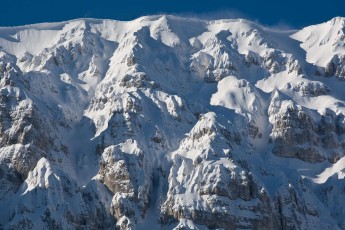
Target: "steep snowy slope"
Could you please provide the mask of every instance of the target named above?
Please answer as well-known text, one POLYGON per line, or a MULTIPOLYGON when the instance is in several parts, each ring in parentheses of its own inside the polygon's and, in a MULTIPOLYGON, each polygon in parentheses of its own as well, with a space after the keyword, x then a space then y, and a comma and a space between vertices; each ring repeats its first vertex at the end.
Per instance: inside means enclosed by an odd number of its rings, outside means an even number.
POLYGON ((243 19, 209 21, 161 15, 138 18, 130 22, 90 19, 0 29, 0 208, 0 229, 249 229, 345 229, 345 204, 344 197, 345 143, 345 95, 343 88, 345 73, 345 19, 339 17, 319 25, 310 26, 298 31, 273 30, 243 19))
POLYGON ((345 32, 344 28, 345 24, 345 19, 340 17, 335 18, 322 24, 305 28, 293 35, 293 39, 294 38, 302 42, 301 46, 306 52, 306 59, 308 62, 324 68, 323 68, 317 72, 318 75, 323 74, 329 77, 335 75, 341 78, 345 78, 345 71, 344 67, 345 59, 345 48, 344 44, 345 38, 345 32))

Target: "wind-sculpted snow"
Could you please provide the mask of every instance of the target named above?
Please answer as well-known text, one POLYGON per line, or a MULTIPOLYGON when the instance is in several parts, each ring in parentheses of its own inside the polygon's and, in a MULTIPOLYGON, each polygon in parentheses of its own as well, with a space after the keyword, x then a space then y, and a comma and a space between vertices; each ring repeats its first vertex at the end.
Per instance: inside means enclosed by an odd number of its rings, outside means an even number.
POLYGON ((319 25, 310 26, 298 31, 274 30, 243 19, 209 21, 161 15, 144 17, 128 22, 108 20, 84 19, 0 29, 0 208, 0 229, 344 229, 345 112, 345 95, 343 90, 345 67, 344 18, 338 17, 319 25))

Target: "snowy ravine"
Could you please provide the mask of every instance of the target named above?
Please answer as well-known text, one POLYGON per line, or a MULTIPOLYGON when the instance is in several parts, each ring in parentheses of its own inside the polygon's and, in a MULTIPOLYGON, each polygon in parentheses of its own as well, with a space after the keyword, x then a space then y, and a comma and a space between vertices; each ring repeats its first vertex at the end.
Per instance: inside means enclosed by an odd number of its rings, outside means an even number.
POLYGON ((209 21, 160 15, 143 17, 127 22, 109 20, 83 19, 65 22, 32 25, 0 29, 0 229, 265 229, 345 229, 345 18, 338 17, 324 23, 299 30, 275 30, 243 19, 209 21))

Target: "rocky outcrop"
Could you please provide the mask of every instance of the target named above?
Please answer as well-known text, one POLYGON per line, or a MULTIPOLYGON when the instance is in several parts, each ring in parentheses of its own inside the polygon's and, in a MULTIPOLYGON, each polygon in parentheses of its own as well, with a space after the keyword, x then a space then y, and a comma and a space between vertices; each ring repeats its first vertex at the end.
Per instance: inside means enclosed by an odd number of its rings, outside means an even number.
POLYGON ((274 142, 273 153, 279 156, 286 157, 291 157, 300 159, 304 161, 313 162, 321 162, 327 159, 331 162, 333 162, 343 156, 342 151, 342 134, 343 136, 342 125, 343 115, 338 116, 331 112, 327 112, 323 115, 321 115, 319 121, 315 122, 308 113, 308 110, 304 111, 301 107, 297 106, 291 101, 287 101, 280 98, 279 93, 275 92, 273 96, 271 104, 269 108, 270 121, 272 124, 271 142, 274 142))
POLYGON ((121 220, 120 228, 123 229, 133 228, 136 224, 137 220, 137 216, 145 215, 151 198, 150 192, 152 187, 152 173, 150 169, 147 168, 150 166, 145 157, 145 154, 138 147, 136 141, 129 140, 121 145, 107 147, 104 151, 102 155, 99 177, 102 182, 114 195, 111 206, 111 212, 117 220, 121 220), (140 215, 135 210, 134 206, 138 206, 140 210, 140 215), (124 150, 129 147, 129 148, 134 149, 130 152, 124 150), (146 178, 143 180, 140 178, 146 178))
POLYGON ((341 56, 334 56, 327 64, 324 68, 324 73, 326 77, 332 77, 334 76, 341 80, 344 80, 345 78, 345 56, 343 55, 341 56))
POLYGON ((279 100, 279 95, 277 91, 273 97, 269 110, 269 114, 271 117, 272 129, 271 140, 274 144, 273 153, 282 157, 291 157, 310 162, 321 162, 326 159, 319 150, 318 147, 319 137, 316 132, 317 130, 310 116, 299 108, 291 101, 283 101, 279 100))
POLYGON ((234 161, 232 157, 232 150, 237 149, 236 146, 240 144, 236 138, 236 132, 231 132, 231 127, 219 125, 217 117, 213 114, 209 113, 203 116, 188 135, 188 137, 182 141, 180 148, 176 151, 169 177, 169 187, 167 199, 162 206, 162 213, 161 222, 167 223, 173 220, 189 219, 195 223, 204 225, 210 228, 221 228, 225 229, 244 228, 248 228, 263 229, 268 227, 273 229, 279 226, 271 209, 270 199, 264 189, 261 189, 259 184, 248 171, 250 169, 241 167, 239 162, 234 161), (226 135, 222 130, 227 130, 226 135))
POLYGON ((288 88, 292 87, 292 90, 302 93, 304 96, 315 97, 323 95, 326 95, 331 93, 329 88, 323 84, 316 82, 307 82, 309 83, 303 82, 301 82, 294 86, 291 86, 290 82, 289 84, 288 88))

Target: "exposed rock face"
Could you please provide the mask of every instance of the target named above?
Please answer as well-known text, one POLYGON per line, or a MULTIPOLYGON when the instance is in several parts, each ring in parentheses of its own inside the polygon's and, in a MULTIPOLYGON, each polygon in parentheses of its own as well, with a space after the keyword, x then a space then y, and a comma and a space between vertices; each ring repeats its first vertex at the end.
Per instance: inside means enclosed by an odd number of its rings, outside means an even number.
POLYGON ((119 146, 110 146, 105 149, 102 155, 100 170, 99 175, 100 175, 100 179, 104 184, 114 195, 112 202, 111 213, 118 219, 125 219, 128 223, 124 227, 120 225, 121 228, 127 228, 137 223, 135 209, 135 203, 140 208, 141 215, 145 215, 148 208, 151 197, 150 190, 152 186, 152 169, 147 169, 150 167, 144 154, 137 145, 135 141, 128 140, 127 142, 119 146), (124 149, 129 148, 134 150, 129 152, 124 149))
POLYGON ((51 24, 34 25, 15 28, 0 28, 0 207, 7 207, 0 210, 0 229, 335 229, 344 229, 345 125, 345 105, 342 81, 345 76, 344 18, 336 18, 323 24, 305 28, 299 31, 282 31, 272 30, 246 20, 225 20, 207 21, 169 16, 149 16, 126 22, 87 19, 51 24))
POLYGON ((325 159, 318 150, 317 147, 319 141, 319 137, 316 133, 317 129, 314 125, 311 117, 297 106, 291 101, 283 100, 279 97, 279 93, 275 92, 273 96, 271 104, 269 108, 269 113, 273 127, 272 130, 271 138, 275 145, 273 149, 273 153, 279 156, 296 158, 310 162, 321 162, 325 159))
POLYGON ((327 64, 325 68, 324 67, 324 72, 327 77, 331 77, 335 76, 341 80, 344 80, 345 78, 345 56, 334 56, 327 64))
POLYGON ((304 82, 300 82, 295 86, 291 86, 291 84, 287 83, 289 84, 288 87, 292 87, 294 91, 302 93, 304 96, 315 97, 323 95, 326 95, 331 93, 329 88, 328 88, 323 84, 321 84, 317 82, 310 82, 306 83, 304 82))
POLYGON ((276 155, 284 157, 296 158, 313 163, 317 162, 321 162, 327 159, 332 162, 336 154, 338 159, 343 156, 341 148, 342 138, 343 133, 341 126, 343 115, 338 116, 332 113, 328 113, 327 110, 325 115, 321 115, 321 119, 318 123, 314 122, 310 115, 308 115, 308 109, 304 112, 301 106, 296 106, 292 101, 284 100, 280 97, 278 92, 274 92, 272 100, 269 109, 269 114, 272 125, 271 141, 274 142, 274 147, 272 151, 276 155), (328 150, 333 151, 333 155, 326 155, 328 150))
POLYGON ((245 166, 242 167, 232 159, 233 151, 238 151, 240 143, 235 137, 240 134, 229 131, 232 127, 219 125, 215 114, 209 113, 203 116, 188 135, 188 137, 182 141, 181 146, 174 155, 173 162, 169 177, 169 187, 167 199, 162 207, 162 222, 168 222, 172 218, 177 220, 182 219, 191 219, 197 224, 201 224, 211 228, 222 228, 226 229, 247 228, 264 229, 265 227, 274 228, 277 224, 274 214, 271 209, 270 201, 267 195, 245 166), (221 158, 222 163, 216 161, 221 158))

